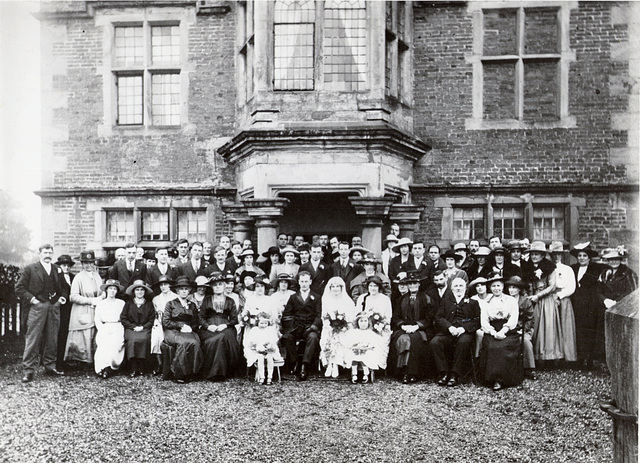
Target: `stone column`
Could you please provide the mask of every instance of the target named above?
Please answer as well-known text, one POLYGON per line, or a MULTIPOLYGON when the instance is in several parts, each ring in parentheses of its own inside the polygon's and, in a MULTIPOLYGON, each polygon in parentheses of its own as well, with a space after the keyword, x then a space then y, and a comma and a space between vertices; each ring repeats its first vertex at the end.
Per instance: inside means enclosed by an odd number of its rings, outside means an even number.
POLYGON ((255 226, 257 233, 257 245, 258 254, 267 251, 270 246, 276 245, 277 234, 279 225, 278 220, 283 214, 284 208, 288 205, 289 200, 285 198, 263 199, 246 199, 242 201, 250 218, 255 219, 255 226))
POLYGON ((364 247, 371 250, 378 258, 381 256, 382 234, 382 225, 389 212, 390 206, 396 201, 392 198, 362 197, 348 197, 356 211, 356 215, 360 218, 362 227, 362 243, 364 247))
POLYGON ((400 226, 400 237, 406 237, 413 240, 413 236, 421 214, 424 209, 424 206, 409 204, 393 204, 390 209, 390 221, 396 223, 400 226))
POLYGON ((234 235, 234 240, 242 242, 246 239, 249 239, 253 230, 253 218, 249 217, 246 207, 242 204, 228 203, 224 203, 222 206, 222 210, 225 214, 227 219, 231 225, 234 235))

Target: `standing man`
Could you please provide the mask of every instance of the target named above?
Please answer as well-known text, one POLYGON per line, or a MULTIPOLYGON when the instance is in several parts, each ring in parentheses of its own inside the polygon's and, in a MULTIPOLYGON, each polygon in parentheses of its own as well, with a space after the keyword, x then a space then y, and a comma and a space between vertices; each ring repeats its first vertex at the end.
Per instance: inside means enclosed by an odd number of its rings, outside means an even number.
POLYGON ((434 267, 432 261, 424 258, 425 252, 425 244, 421 241, 415 241, 412 246, 412 258, 408 260, 407 270, 414 272, 414 273, 421 282, 420 289, 424 292, 430 285, 432 287, 434 267))
POLYGON ((326 283, 331 276, 331 271, 330 267, 322 261, 323 254, 321 244, 319 243, 313 243, 310 248, 310 259, 309 263, 301 264, 299 272, 306 271, 311 275, 311 285, 310 287, 311 291, 317 294, 322 295, 324 291, 326 283))
POLYGON ((474 239, 473 239, 469 241, 468 248, 469 252, 471 256, 475 256, 480 247, 480 244, 478 240, 474 239))
POLYGON ((280 233, 277 238, 277 245, 279 250, 280 250, 284 249, 287 245, 287 234, 285 233, 280 233))
POLYGON ((175 281, 178 276, 178 272, 177 269, 169 264, 169 256, 167 247, 160 247, 156 249, 155 255, 158 263, 147 273, 148 277, 148 283, 153 287, 159 289, 158 283, 161 276, 166 275, 168 276, 169 280, 175 281))
POLYGON ((492 251, 497 248, 502 246, 502 242, 500 237, 496 235, 495 235, 489 238, 489 247, 492 251))
POLYGON ((337 276, 342 278, 345 283, 345 288, 348 292, 352 281, 357 275, 363 271, 362 267, 357 264, 354 260, 349 258, 350 247, 348 242, 344 241, 338 244, 339 259, 331 265, 332 276, 337 276))
POLYGON ((240 267, 243 265, 243 261, 241 257, 242 251, 243 253, 242 243, 236 240, 231 242, 231 250, 232 256, 227 258, 227 262, 232 270, 233 274, 240 267))
POLYGON ((207 241, 203 241, 203 254, 202 259, 208 264, 206 265, 210 265, 214 260, 212 256, 212 251, 213 247, 211 242, 207 241))
POLYGON ((294 371, 300 380, 306 380, 309 372, 309 366, 317 362, 319 351, 319 337, 322 326, 321 315, 321 296, 310 291, 311 275, 305 271, 298 275, 299 290, 289 298, 282 315, 282 343, 286 350, 287 371, 294 371), (302 364, 297 364, 298 348, 303 350, 302 364), (296 345, 300 340, 300 348, 296 345))
POLYGON ((435 270, 444 270, 446 267, 444 260, 440 257, 441 253, 440 247, 436 245, 429 246, 428 252, 429 258, 432 262, 435 270))
POLYGON ((197 241, 192 244, 190 252, 191 256, 190 260, 186 263, 179 266, 178 271, 179 276, 187 276, 192 283, 196 281, 196 277, 201 276, 209 277, 209 268, 206 263, 202 258, 203 250, 202 243, 197 241))
MULTIPOLYGON (((60 371, 64 371, 64 357, 66 344, 68 335, 71 307, 71 303, 68 299, 65 304, 61 304, 60 309, 60 322, 58 334, 56 369, 60 371)), ((64 291, 68 294, 70 294, 71 286, 74 276, 74 275, 70 273, 70 269, 74 264, 74 262, 69 255, 63 254, 57 260, 55 264, 59 266, 63 273, 62 283, 64 287, 64 291)))
POLYGON ((361 247, 362 245, 362 238, 359 236, 353 236, 351 240, 351 246, 354 247, 361 247))
MULTIPOLYGON (((112 279, 118 280, 123 287, 128 288, 134 281, 139 280, 147 281, 147 275, 145 263, 136 260, 136 245, 132 243, 128 243, 125 247, 126 252, 126 256, 125 260, 116 261, 109 271, 109 278, 112 279)), ((120 295, 124 298, 127 296, 120 295)))
POLYGON ((396 235, 395 236, 399 239, 400 237, 400 228, 398 224, 396 223, 392 223, 390 227, 390 234, 396 235))
POLYGON ((176 266, 188 262, 189 258, 188 259, 189 243, 185 238, 179 240, 176 244, 176 248, 178 252, 178 256, 175 262, 176 266))
POLYGON ((24 375, 21 382, 26 383, 33 381, 35 370, 39 362, 39 354, 41 346, 43 347, 42 361, 47 375, 65 375, 56 368, 58 335, 60 320, 60 306, 66 304, 69 294, 63 284, 64 277, 61 269, 56 265, 52 263, 53 247, 49 244, 43 244, 39 249, 39 262, 30 265, 25 268, 16 286, 16 292, 21 301, 21 305, 28 314, 27 329, 23 359, 24 375))

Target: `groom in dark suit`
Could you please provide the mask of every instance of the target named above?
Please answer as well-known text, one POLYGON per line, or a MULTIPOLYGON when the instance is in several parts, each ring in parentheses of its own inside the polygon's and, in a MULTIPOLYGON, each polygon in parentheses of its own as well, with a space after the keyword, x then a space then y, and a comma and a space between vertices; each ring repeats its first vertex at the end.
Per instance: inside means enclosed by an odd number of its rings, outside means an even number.
POLYGON ((146 266, 144 262, 136 260, 136 245, 132 243, 128 243, 125 247, 126 253, 125 259, 116 261, 109 271, 109 279, 114 279, 119 281, 123 288, 128 288, 134 281, 139 280, 147 281, 146 266))
POLYGON ((40 261, 25 268, 16 286, 16 291, 21 300, 22 309, 28 311, 27 328, 23 358, 24 375, 21 381, 27 383, 33 380, 35 370, 39 362, 40 348, 43 347, 42 362, 45 368, 45 373, 51 375, 65 375, 56 368, 58 331, 60 322, 60 306, 66 303, 70 294, 63 283, 63 276, 61 268, 52 263, 53 247, 49 244, 43 244, 39 249, 40 261))

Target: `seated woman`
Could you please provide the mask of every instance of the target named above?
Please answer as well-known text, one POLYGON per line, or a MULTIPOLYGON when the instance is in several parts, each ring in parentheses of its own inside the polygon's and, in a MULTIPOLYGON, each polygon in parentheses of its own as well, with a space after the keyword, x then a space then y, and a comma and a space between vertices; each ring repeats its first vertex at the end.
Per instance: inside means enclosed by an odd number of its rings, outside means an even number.
POLYGON ((126 303, 121 314, 120 320, 125 329, 124 336, 127 359, 130 364, 131 370, 130 376, 134 377, 143 374, 143 367, 150 354, 151 348, 151 331, 155 318, 155 310, 151 301, 146 298, 153 294, 152 289, 142 280, 136 280, 125 292, 132 299, 126 303))
POLYGON ((202 276, 197 276, 195 280, 196 291, 192 293, 188 296, 188 301, 193 302, 199 312, 206 297, 211 294, 211 288, 209 284, 209 278, 202 276))
POLYGON ((179 297, 171 290, 171 286, 174 282, 168 274, 166 275, 161 275, 156 283, 152 288, 159 288, 160 293, 154 297, 152 301, 156 314, 151 335, 151 353, 155 360, 156 364, 154 368, 154 374, 158 374, 162 371, 161 352, 161 345, 164 338, 164 334, 162 326, 162 316, 167 303, 168 302, 179 297))
POLYGON ((408 284, 409 292, 402 297, 396 307, 394 307, 391 325, 393 332, 391 339, 392 352, 390 356, 394 364, 397 373, 405 384, 414 383, 420 378, 426 376, 426 366, 429 353, 429 342, 433 334, 433 324, 435 311, 430 299, 427 295, 420 291, 421 278, 416 274, 408 273, 404 281, 408 284))
POLYGON ((175 381, 179 383, 185 383, 199 373, 204 359, 200 345, 200 339, 195 332, 198 326, 197 309, 193 302, 188 301, 188 297, 194 287, 187 276, 179 276, 173 287, 178 297, 167 303, 163 314, 162 323, 164 330, 164 343, 175 350, 170 366, 165 364, 165 370, 169 369, 175 381))
POLYGON ((390 323, 392 322, 392 310, 390 298, 382 293, 384 289, 384 283, 379 277, 374 276, 366 283, 367 293, 360 295, 356 304, 356 315, 361 312, 367 312, 372 319, 372 324, 378 340, 374 353, 376 358, 377 369, 387 369, 387 358, 389 354, 389 345, 391 337, 390 323))
MULTIPOLYGON (((487 288, 487 278, 480 276, 475 279, 469 283, 468 287, 468 291, 470 298, 478 302, 478 304, 481 300, 485 300, 489 295, 487 288)), ((474 354, 475 358, 479 358, 482 340, 484 333, 481 328, 477 330, 476 335, 475 350, 474 354)))
POLYGON ((523 367, 521 357, 521 340, 517 330, 519 310, 517 302, 514 298, 503 293, 503 280, 501 276, 496 275, 489 280, 490 284, 491 295, 486 299, 480 302, 481 312, 481 326, 485 334, 483 338, 479 367, 481 380, 493 386, 494 391, 500 390, 505 386, 514 386, 523 382, 523 367))
POLYGON ((95 339, 96 347, 94 362, 95 372, 100 376, 105 379, 114 374, 120 367, 124 359, 124 328, 120 321, 120 317, 125 304, 123 300, 115 298, 117 294, 123 289, 118 280, 108 280, 100 288, 101 291, 106 293, 106 298, 96 304, 95 313, 95 324, 97 331, 95 339))
POLYGON ((347 293, 344 281, 339 277, 331 277, 327 283, 322 296, 322 321, 323 325, 320 338, 320 361, 326 368, 325 377, 337 378, 339 374, 338 367, 350 367, 352 362, 346 362, 347 349, 345 344, 348 330, 354 320, 355 314, 355 305, 347 293))
POLYGON ((522 332, 523 338, 523 351, 524 373, 525 377, 534 380, 537 378, 535 371, 535 361, 533 347, 533 335, 535 322, 534 317, 534 310, 530 299, 523 294, 528 285, 518 276, 513 276, 504 282, 509 295, 515 298, 518 304, 519 312, 517 330, 522 332))
POLYGON ((202 305, 198 316, 200 328, 199 334, 201 339, 203 356, 202 375, 205 379, 216 380, 224 379, 234 373, 240 358, 240 350, 237 340, 235 326, 238 322, 238 313, 234 301, 223 294, 225 285, 224 275, 219 273, 211 275, 211 282, 213 286, 213 295, 206 298, 202 305))

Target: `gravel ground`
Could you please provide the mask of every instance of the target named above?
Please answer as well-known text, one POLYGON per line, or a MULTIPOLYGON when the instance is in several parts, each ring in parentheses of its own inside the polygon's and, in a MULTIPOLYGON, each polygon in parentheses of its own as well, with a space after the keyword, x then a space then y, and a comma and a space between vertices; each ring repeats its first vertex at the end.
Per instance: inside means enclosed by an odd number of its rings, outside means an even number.
POLYGON ((155 377, 129 378, 121 375, 105 381, 89 373, 79 372, 61 379, 37 375, 33 384, 20 384, 21 373, 16 363, 0 368, 0 462, 63 461, 184 461, 265 462, 269 461, 340 462, 378 461, 491 462, 606 462, 612 460, 611 421, 597 405, 609 397, 609 378, 601 373, 568 370, 542 371, 537 381, 497 392, 468 383, 450 390, 429 382, 406 386, 388 378, 378 378, 374 384, 352 385, 346 380, 313 379, 302 383, 287 379, 268 388, 242 378, 219 383, 202 381, 181 385, 155 377))

